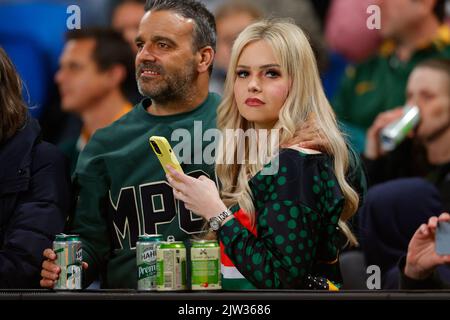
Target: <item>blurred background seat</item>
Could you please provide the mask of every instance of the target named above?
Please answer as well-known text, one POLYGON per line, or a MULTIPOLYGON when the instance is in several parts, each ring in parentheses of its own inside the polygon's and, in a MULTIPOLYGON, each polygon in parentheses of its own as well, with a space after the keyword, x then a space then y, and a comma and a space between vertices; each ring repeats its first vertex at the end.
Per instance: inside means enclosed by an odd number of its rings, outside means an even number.
POLYGON ((367 280, 366 265, 364 254, 361 250, 352 250, 344 252, 340 255, 340 264, 341 272, 343 280, 343 290, 368 290, 366 283, 367 280))
POLYGON ((15 65, 27 88, 24 92, 24 97, 29 105, 31 114, 36 118, 40 118, 49 99, 53 85, 53 74, 57 70, 59 57, 63 46, 64 34, 66 30, 67 6, 62 4, 31 1, 2 1, 0 5, 0 44, 8 54, 15 65))

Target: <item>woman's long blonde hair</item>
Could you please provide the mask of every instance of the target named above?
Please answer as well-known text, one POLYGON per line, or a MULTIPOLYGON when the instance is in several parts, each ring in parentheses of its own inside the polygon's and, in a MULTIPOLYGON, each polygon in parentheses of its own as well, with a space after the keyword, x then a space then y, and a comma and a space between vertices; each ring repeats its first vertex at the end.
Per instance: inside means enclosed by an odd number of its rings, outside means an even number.
MULTIPOLYGON (((279 138, 277 142, 281 145, 293 138, 295 134, 307 120, 314 121, 322 136, 329 141, 329 148, 328 153, 334 157, 334 170, 337 180, 345 198, 345 204, 340 218, 339 225, 351 244, 357 244, 356 239, 345 222, 352 217, 358 207, 359 197, 346 180, 345 176, 349 166, 348 149, 342 134, 339 130, 334 113, 323 91, 314 54, 306 36, 300 28, 288 20, 282 19, 271 19, 257 22, 247 27, 237 38, 233 47, 225 86, 223 99, 218 109, 217 125, 225 137, 225 129, 240 129, 245 130, 254 128, 254 124, 243 118, 239 113, 234 95, 234 85, 236 78, 236 67, 241 53, 248 44, 261 40, 266 41, 271 47, 281 67, 282 73, 288 75, 291 81, 291 88, 284 104, 279 112, 279 119, 273 129, 279 129, 279 138)), ((264 163, 252 164, 247 163, 241 164, 236 163, 228 164, 224 161, 216 161, 216 171, 221 184, 221 195, 224 202, 228 207, 237 203, 250 216, 250 220, 255 223, 255 209, 249 184, 249 178, 261 170, 264 163)), ((234 150, 226 150, 226 143, 224 139, 219 145, 218 156, 231 152, 237 153, 236 149, 240 144, 241 140, 234 144, 234 150)), ((246 159, 248 159, 248 146, 246 148, 246 159)), ((270 161, 269 156, 264 161, 270 161)))

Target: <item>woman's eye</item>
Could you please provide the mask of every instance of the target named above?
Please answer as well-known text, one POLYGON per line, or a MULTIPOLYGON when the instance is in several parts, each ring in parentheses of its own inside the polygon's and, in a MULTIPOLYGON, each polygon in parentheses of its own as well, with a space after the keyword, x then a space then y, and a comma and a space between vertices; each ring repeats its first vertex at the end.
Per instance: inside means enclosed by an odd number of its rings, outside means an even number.
POLYGON ((242 78, 244 78, 248 76, 250 74, 246 71, 241 71, 243 70, 239 71, 236 72, 237 76, 237 77, 242 78))
POLYGON ((277 71, 273 70, 269 70, 266 72, 266 76, 270 78, 275 78, 280 76, 280 73, 277 71))

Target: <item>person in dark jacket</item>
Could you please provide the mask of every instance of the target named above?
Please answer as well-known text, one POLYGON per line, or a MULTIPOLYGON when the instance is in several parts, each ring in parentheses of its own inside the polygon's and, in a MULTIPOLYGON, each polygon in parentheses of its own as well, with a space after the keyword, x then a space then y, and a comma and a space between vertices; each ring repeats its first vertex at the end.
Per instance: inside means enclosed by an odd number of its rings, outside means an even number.
POLYGON ((42 251, 51 245, 54 235, 63 231, 65 220, 65 216, 69 209, 70 201, 70 182, 66 160, 56 147, 40 140, 40 128, 38 122, 29 116, 21 92, 21 81, 5 51, 0 46, 0 231, 0 288, 32 288, 39 287, 40 273, 40 266, 43 260, 42 251))

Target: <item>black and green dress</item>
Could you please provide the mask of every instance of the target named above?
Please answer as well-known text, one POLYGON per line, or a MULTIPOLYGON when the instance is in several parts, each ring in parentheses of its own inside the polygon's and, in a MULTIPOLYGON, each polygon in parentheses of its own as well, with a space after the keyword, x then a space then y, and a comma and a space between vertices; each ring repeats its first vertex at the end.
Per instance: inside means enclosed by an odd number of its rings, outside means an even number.
POLYGON ((319 289, 332 290, 340 287, 341 281, 338 260, 338 240, 342 235, 337 225, 344 205, 344 197, 334 173, 332 156, 324 154, 308 154, 292 149, 282 149, 279 155, 274 161, 279 161, 278 173, 264 176, 260 170, 249 182, 256 211, 256 225, 252 229, 247 216, 237 205, 232 210, 236 217, 224 224, 219 233, 222 250, 222 272, 224 289, 233 290, 258 288, 271 289, 319 289))

